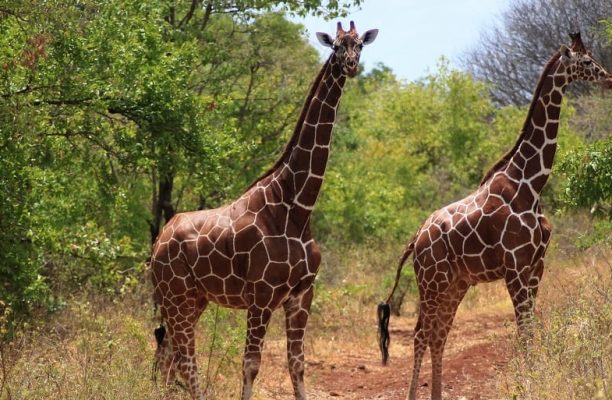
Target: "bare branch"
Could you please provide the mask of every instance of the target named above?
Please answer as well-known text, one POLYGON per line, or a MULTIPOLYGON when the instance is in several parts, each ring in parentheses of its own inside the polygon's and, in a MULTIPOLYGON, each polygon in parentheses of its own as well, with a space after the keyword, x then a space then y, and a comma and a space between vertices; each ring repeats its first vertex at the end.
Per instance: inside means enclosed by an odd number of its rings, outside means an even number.
MULTIPOLYGON (((492 97, 497 104, 525 104, 531 99, 532 89, 537 81, 542 67, 550 56, 560 45, 568 42, 568 32, 581 31, 596 58, 606 65, 612 64, 612 49, 602 40, 600 32, 602 28, 600 21, 609 18, 609 2, 605 0, 516 0, 503 15, 501 26, 497 26, 484 33, 478 47, 467 52, 463 57, 462 62, 475 78, 483 80, 492 84, 492 97)), ((586 85, 572 85, 571 90, 576 93, 583 93, 592 89, 586 85)))

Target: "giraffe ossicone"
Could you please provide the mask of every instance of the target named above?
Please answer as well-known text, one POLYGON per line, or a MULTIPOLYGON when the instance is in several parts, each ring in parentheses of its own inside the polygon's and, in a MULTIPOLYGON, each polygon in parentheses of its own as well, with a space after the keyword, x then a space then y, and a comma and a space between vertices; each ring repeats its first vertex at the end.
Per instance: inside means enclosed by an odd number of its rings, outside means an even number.
POLYGON ((313 295, 313 284, 321 259, 319 249, 311 234, 309 220, 322 184, 330 147, 332 129, 345 80, 356 75, 362 47, 375 39, 378 30, 371 30, 359 37, 351 20, 350 31, 344 31, 340 23, 334 40, 327 34, 317 33, 320 42, 334 49, 313 83, 293 134, 280 158, 235 201, 217 209, 176 214, 166 225, 153 246, 150 263, 155 303, 160 306, 162 326, 154 331, 157 342, 156 363, 166 384, 173 383, 177 375, 185 381, 192 398, 203 399, 204 395, 199 389, 195 352, 195 324, 210 301, 226 307, 247 310, 247 335, 243 361, 243 379, 241 399, 251 399, 255 377, 259 370, 265 333, 273 311, 281 306, 285 309, 288 367, 296 399, 305 399, 303 341, 313 295))
POLYGON ((519 333, 523 338, 529 338, 532 330, 536 295, 544 268, 543 258, 551 235, 551 226, 541 211, 540 194, 550 174, 556 149, 560 110, 563 95, 568 84, 574 80, 606 82, 612 78, 585 48, 579 33, 571 35, 572 43, 570 47, 562 45, 545 66, 537 86, 521 133, 514 147, 507 153, 486 173, 477 190, 465 198, 436 211, 427 219, 410 241, 399 262, 394 288, 386 302, 379 305, 379 344, 385 365, 388 357, 389 337, 388 325, 390 313, 389 302, 397 286, 402 267, 412 253, 416 278, 419 290, 419 313, 414 336, 414 363, 408 399, 415 400, 421 364, 426 349, 430 347, 432 363, 432 400, 440 400, 442 396, 442 357, 446 341, 457 309, 469 287, 478 283, 504 279, 513 304, 519 333))

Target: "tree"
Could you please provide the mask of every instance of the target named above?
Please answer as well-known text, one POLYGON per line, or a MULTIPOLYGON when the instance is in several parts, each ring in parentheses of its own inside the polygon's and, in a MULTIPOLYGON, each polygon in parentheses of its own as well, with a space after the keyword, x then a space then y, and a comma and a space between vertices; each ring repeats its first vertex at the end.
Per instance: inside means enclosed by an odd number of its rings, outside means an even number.
MULTIPOLYGON (((560 45, 568 42, 568 33, 579 31, 597 59, 605 65, 612 65, 612 50, 605 38, 603 20, 609 17, 610 3, 606 0, 518 0, 511 4, 509 9, 503 13, 501 25, 492 28, 484 34, 478 46, 466 53, 462 60, 463 65, 475 78, 491 84, 492 97, 495 103, 503 105, 511 104, 521 105, 529 102, 534 88, 543 66, 560 45)), ((572 85, 571 92, 585 93, 592 88, 588 85, 572 85)))
POLYGON ((5 307, 13 308, 15 316, 22 316, 40 306, 57 306, 65 294, 84 285, 103 291, 117 292, 125 282, 133 282, 142 269, 149 245, 161 227, 178 210, 209 206, 234 194, 244 183, 243 172, 246 168, 252 178, 271 159, 245 166, 249 151, 273 152, 288 131, 313 74, 309 72, 317 62, 316 53, 302 37, 303 27, 286 21, 283 15, 269 10, 287 9, 296 13, 343 13, 346 5, 360 1, 222 1, 52 0, 44 3, 28 0, 14 0, 0 7, 0 194, 5 201, 0 212, 0 315, 5 307), (298 62, 285 55, 293 50, 303 56, 298 62))
MULTIPOLYGON (((609 233, 610 222, 612 222, 612 139, 609 135, 612 122, 612 115, 610 111, 612 100, 609 96, 599 96, 595 94, 590 96, 583 96, 575 101, 580 111, 579 115, 572 120, 574 128, 582 133, 590 143, 570 150, 557 169, 566 176, 562 199, 566 208, 571 209, 586 209, 595 217, 601 217, 608 222, 603 222, 609 232, 601 237, 605 240, 610 240, 609 233)), ((612 43, 612 18, 603 22, 607 28, 606 32, 608 45, 612 43)))
POLYGON ((325 188, 313 219, 315 229, 324 237, 328 235, 339 241, 360 243, 366 240, 407 237, 413 233, 434 204, 442 204, 466 194, 467 190, 478 183, 486 166, 490 165, 496 153, 480 151, 491 142, 500 143, 499 137, 491 138, 486 134, 490 129, 489 121, 493 110, 484 85, 462 72, 450 69, 444 59, 435 73, 418 82, 407 84, 397 80, 390 71, 382 67, 365 76, 358 77, 357 85, 351 85, 347 90, 340 109, 334 139, 334 152, 326 177, 325 188))
POLYGON ((612 221, 612 138, 608 137, 592 144, 572 151, 560 166, 560 170, 567 175, 563 199, 570 208, 587 208, 594 216, 603 216, 612 221))
MULTIPOLYGON (((341 2, 333 0, 298 1, 294 0, 237 1, 217 0, 188 0, 159 4, 171 29, 173 41, 195 40, 201 56, 200 64, 191 76, 192 86, 200 96, 208 101, 208 107, 221 117, 212 126, 218 126, 234 137, 235 143, 244 145, 242 151, 225 158, 236 161, 222 166, 217 172, 227 171, 227 175, 204 188, 199 182, 208 181, 212 177, 194 173, 182 185, 196 185, 199 189, 198 208, 204 208, 218 205, 226 196, 234 194, 247 182, 234 180, 233 170, 243 171, 246 165, 246 180, 254 178, 260 170, 263 159, 257 150, 262 150, 261 145, 276 145, 288 126, 297 106, 294 99, 301 98, 295 90, 302 92, 308 81, 288 82, 267 87, 280 93, 262 93, 261 82, 272 81, 271 76, 282 77, 309 76, 313 74, 285 74, 288 67, 294 70, 296 66, 308 72, 316 61, 315 53, 300 37, 301 31, 278 14, 276 18, 263 15, 277 9, 300 15, 312 14, 330 17, 346 14, 348 6, 360 4, 361 0, 341 2), (283 57, 271 62, 271 54, 282 54, 290 48, 305 57, 302 64, 295 64, 283 57), (256 155, 255 162, 245 163, 239 154, 256 155), (267 109, 266 118, 254 111, 256 107, 267 109), (220 181, 230 182, 219 190, 220 181), (281 46, 275 50, 273 45, 281 46), (243 137, 246 131, 248 138, 243 137), (255 124, 248 123, 256 120, 255 124)), ((150 223, 152 241, 154 241, 163 220, 168 221, 174 214, 179 201, 172 201, 175 173, 172 169, 166 168, 158 174, 152 209, 154 217, 150 223)))

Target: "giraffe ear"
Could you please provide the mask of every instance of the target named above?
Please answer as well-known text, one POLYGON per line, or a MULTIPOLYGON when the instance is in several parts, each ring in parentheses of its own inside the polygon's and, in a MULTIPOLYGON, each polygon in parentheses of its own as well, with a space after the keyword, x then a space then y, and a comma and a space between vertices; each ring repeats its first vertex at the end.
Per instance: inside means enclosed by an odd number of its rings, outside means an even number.
POLYGON ((561 58, 566 61, 570 59, 572 55, 572 53, 568 46, 567 46, 564 44, 563 43, 560 47, 559 52, 561 54, 561 58))
POLYGON ((378 34, 379 30, 377 29, 367 30, 361 37, 362 43, 363 45, 367 45, 373 43, 376 38, 378 34))
POLYGON ((318 40, 323 46, 328 47, 333 47, 333 41, 330 35, 326 33, 320 32, 316 32, 316 36, 318 40))

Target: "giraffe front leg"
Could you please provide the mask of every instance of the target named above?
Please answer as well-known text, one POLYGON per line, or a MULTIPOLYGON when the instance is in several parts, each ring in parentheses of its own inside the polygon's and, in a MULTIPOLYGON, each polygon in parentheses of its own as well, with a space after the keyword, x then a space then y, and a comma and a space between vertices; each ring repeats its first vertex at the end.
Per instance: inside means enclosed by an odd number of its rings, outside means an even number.
POLYGON ((249 400, 252 395, 253 383, 259 371, 261 363, 261 353, 263 349, 265 333, 273 311, 268 308, 260 308, 255 305, 249 307, 247 315, 247 336, 243 362, 243 384, 241 396, 241 400, 249 400))
POLYGON ((306 399, 304 384, 304 349, 303 342, 311 304, 313 297, 313 288, 312 286, 298 297, 290 297, 284 304, 286 319, 287 352, 289 373, 293 384, 295 398, 301 400, 306 399))
MULTIPOLYGON (((544 262, 542 258, 534 264, 534 268, 531 275, 529 282, 529 286, 531 294, 533 298, 534 304, 537 294, 544 270, 544 262)), ((535 303, 534 306, 535 309, 535 303)))

